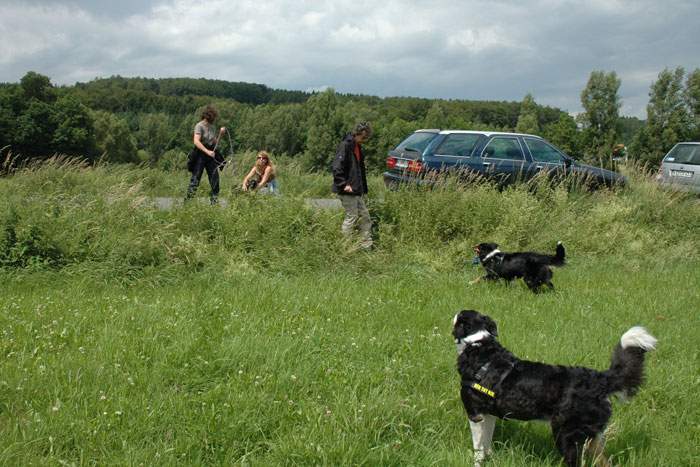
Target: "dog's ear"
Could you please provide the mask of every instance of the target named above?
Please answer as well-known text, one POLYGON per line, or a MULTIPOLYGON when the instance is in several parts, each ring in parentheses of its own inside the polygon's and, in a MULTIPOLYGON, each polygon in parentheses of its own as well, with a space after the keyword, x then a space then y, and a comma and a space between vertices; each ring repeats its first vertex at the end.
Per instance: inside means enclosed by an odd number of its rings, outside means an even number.
POLYGON ((492 335, 494 336, 498 336, 497 326, 495 322, 489 317, 485 315, 482 315, 482 321, 486 330, 492 335))

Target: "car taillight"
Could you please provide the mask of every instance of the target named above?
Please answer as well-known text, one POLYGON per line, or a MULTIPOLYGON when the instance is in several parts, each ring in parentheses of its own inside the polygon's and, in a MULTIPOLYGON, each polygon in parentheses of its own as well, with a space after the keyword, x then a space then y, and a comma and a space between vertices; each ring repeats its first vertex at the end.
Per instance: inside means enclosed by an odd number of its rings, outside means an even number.
POLYGON ((408 162, 407 170, 408 172, 417 173, 421 172, 423 167, 422 162, 418 160, 412 160, 408 162))
POLYGON ((395 157, 388 157, 386 161, 386 165, 389 170, 394 169, 396 165, 397 161, 395 157))

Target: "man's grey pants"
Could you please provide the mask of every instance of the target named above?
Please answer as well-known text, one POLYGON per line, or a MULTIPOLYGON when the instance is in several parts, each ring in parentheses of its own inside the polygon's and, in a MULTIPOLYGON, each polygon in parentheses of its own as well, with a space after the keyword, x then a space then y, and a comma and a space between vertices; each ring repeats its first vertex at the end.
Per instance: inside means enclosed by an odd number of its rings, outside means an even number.
POLYGON ((337 194, 345 211, 345 217, 341 229, 346 238, 351 236, 354 228, 357 224, 361 239, 361 246, 368 247, 372 246, 371 229, 372 224, 369 213, 365 203, 365 196, 337 194))

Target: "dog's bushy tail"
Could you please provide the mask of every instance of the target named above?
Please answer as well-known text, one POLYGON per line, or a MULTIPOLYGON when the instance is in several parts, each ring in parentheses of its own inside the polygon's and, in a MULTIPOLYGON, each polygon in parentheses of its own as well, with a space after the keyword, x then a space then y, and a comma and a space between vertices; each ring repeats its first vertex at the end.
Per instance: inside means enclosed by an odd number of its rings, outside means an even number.
POLYGON ((643 381, 644 360, 646 352, 655 349, 657 340, 642 327, 637 326, 629 329, 621 338, 613 353, 610 367, 607 373, 609 384, 609 393, 620 393, 625 397, 631 397, 635 395, 643 381))
POLYGON ((565 258, 566 254, 564 246, 561 242, 557 242, 556 250, 555 251, 555 255, 550 258, 552 258, 550 264, 554 266, 563 266, 565 263, 565 258))

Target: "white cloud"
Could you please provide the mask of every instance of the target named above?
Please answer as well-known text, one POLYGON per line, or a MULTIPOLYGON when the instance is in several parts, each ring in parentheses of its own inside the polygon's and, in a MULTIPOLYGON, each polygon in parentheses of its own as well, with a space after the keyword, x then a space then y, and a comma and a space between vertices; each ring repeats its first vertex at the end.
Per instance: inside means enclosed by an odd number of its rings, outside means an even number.
POLYGON ((18 5, 9 5, 0 9, 3 18, 0 24, 0 35, 3 39, 0 43, 0 63, 11 64, 19 58, 66 46, 70 43, 68 35, 71 28, 66 26, 84 27, 89 20, 82 12, 71 12, 68 8, 60 6, 54 10, 43 7, 25 7, 18 5))
POLYGON ((525 45, 519 44, 505 32, 502 28, 494 27, 487 27, 480 29, 465 29, 448 36, 447 41, 448 47, 464 51, 470 53, 478 53, 486 51, 490 49, 514 49, 523 48, 525 45))
POLYGON ((386 0, 380 3, 368 0, 269 0, 263 3, 258 0, 167 0, 145 1, 127 0, 118 8, 111 2, 63 0, 6 0, 0 7, 0 81, 16 81, 28 70, 41 71, 58 84, 117 74, 128 76, 186 76, 257 82, 286 89, 320 89, 326 86, 345 92, 385 95, 507 100, 518 100, 531 91, 539 103, 563 106, 566 111, 578 112, 580 92, 592 70, 617 71, 622 80, 623 110, 643 116, 649 85, 664 67, 697 67, 696 45, 700 42, 700 32, 688 18, 699 16, 700 3, 678 0, 662 5, 651 1, 599 0, 583 3, 566 0, 533 0, 526 2, 467 0, 386 0))

